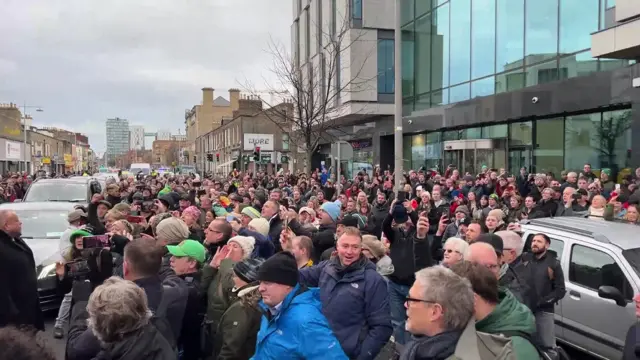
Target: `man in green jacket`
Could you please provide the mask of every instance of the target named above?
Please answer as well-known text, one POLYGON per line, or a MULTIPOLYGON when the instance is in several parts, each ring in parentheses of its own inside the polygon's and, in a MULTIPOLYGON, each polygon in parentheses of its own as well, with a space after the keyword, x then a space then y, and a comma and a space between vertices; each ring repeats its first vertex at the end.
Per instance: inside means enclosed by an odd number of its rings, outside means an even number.
POLYGON ((539 360, 541 356, 535 346, 530 341, 534 336, 536 329, 535 320, 530 310, 523 304, 518 301, 509 290, 499 288, 497 275, 490 270, 499 268, 497 257, 492 246, 485 243, 475 243, 471 245, 480 249, 472 249, 484 254, 481 259, 475 258, 475 262, 465 261, 455 264, 451 268, 455 273, 469 280, 476 296, 474 307, 474 316, 476 320, 476 328, 478 340, 478 349, 481 359, 510 360, 539 360))

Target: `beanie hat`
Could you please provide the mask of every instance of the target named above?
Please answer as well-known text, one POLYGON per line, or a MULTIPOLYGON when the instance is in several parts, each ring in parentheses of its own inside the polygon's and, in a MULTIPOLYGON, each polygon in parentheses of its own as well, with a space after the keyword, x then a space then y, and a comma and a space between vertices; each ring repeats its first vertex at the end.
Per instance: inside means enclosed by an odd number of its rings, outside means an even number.
POLYGON ((181 219, 173 217, 169 217, 159 222, 156 229, 156 237, 161 239, 165 241, 169 244, 174 244, 179 243, 188 238, 190 234, 189 228, 181 219))
POLYGON ((197 207, 193 206, 190 206, 183 210, 183 214, 186 215, 193 217, 196 221, 197 220, 200 218, 201 213, 199 209, 197 207))
POLYGON ((501 257, 504 249, 504 244, 502 239, 500 236, 493 233, 485 233, 479 235, 475 242, 481 242, 489 244, 495 249, 496 253, 501 257))
POLYGON ((265 281, 294 287, 298 284, 299 274, 297 263, 294 256, 288 252, 281 252, 275 254, 264 262, 260 267, 258 271, 257 278, 260 281, 265 281))
POLYGON ((228 242, 229 243, 234 242, 237 244, 242 248, 243 252, 243 259, 246 259, 250 257, 254 249, 255 245, 255 238, 250 236, 236 236, 231 238, 228 242))
POLYGON ((392 213, 392 217, 395 222, 395 223, 399 224, 404 223, 408 221, 408 215, 406 209, 403 204, 395 204, 392 213))
POLYGON ((242 280, 248 283, 252 283, 257 281, 259 267, 264 263, 264 260, 259 258, 254 259, 250 257, 249 259, 245 259, 235 264, 233 268, 234 273, 242 280))
POLYGON ((461 205, 456 208, 455 213, 461 212, 465 214, 468 217, 470 214, 468 207, 465 205, 461 205))
POLYGON ((320 208, 324 211, 331 217, 334 222, 336 222, 340 214, 340 205, 334 202, 327 202, 323 204, 322 204, 320 208))
POLYGON ((241 212, 241 214, 243 214, 251 218, 252 219, 257 219, 261 217, 261 215, 259 211, 252 207, 245 207, 241 212))
POLYGON ((268 238, 268 234, 270 229, 269 221, 263 218, 259 218, 251 220, 248 224, 248 225, 255 229, 255 231, 268 238))

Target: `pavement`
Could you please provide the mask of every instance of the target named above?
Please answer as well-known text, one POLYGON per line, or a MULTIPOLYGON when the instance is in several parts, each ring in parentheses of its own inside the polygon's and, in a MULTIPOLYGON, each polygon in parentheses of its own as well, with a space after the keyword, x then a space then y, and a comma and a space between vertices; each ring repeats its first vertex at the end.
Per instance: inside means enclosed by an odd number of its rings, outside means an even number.
POLYGON ((60 339, 55 339, 53 336, 54 325, 57 311, 45 313, 45 332, 42 336, 46 342, 54 351, 58 360, 64 360, 65 356, 65 352, 66 338, 60 339))

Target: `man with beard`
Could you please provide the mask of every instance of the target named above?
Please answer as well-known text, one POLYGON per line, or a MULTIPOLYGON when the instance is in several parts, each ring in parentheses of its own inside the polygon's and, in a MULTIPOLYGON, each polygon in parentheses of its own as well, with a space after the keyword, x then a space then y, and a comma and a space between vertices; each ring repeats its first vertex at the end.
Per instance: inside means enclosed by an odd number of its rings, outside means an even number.
POLYGON ((387 215, 389 211, 389 205, 386 197, 384 193, 380 192, 376 195, 376 199, 372 207, 371 211, 371 215, 369 220, 370 224, 369 228, 373 229, 372 230, 371 234, 377 236, 375 237, 381 238, 382 232, 382 224, 387 215))
POLYGON ((521 264, 517 272, 522 275, 523 281, 533 287, 532 294, 535 300, 534 305, 531 309, 535 316, 537 329, 540 345, 546 349, 553 349, 555 346, 554 323, 554 305, 565 296, 566 291, 564 280, 564 275, 556 253, 552 251, 548 251, 550 246, 550 238, 545 234, 540 233, 534 236, 531 243, 531 252, 523 255, 521 264))

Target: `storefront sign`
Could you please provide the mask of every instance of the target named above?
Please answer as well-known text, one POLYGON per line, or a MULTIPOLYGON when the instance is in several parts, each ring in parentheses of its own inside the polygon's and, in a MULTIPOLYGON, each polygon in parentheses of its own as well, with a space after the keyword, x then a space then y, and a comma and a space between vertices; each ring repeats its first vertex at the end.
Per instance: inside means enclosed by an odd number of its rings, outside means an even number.
POLYGON ((63 156, 65 164, 65 166, 73 166, 73 158, 71 154, 64 154, 63 156))
POLYGON ((246 151, 253 151, 256 147, 260 147, 261 152, 264 151, 274 151, 274 138, 273 134, 251 134, 245 133, 244 136, 243 149, 246 151))
POLYGON ((11 160, 21 160, 21 154, 22 144, 17 142, 10 141, 6 141, 5 148, 5 155, 6 159, 11 160))
POLYGON ((43 157, 42 160, 42 164, 49 164, 51 163, 51 159, 47 157, 43 157))
POLYGON ((354 150, 358 150, 368 148, 372 146, 372 140, 370 139, 367 139, 363 140, 355 140, 349 141, 349 142, 354 150))
POLYGON ((270 163, 272 160, 272 153, 266 153, 261 151, 260 158, 260 162, 263 163, 270 163))

